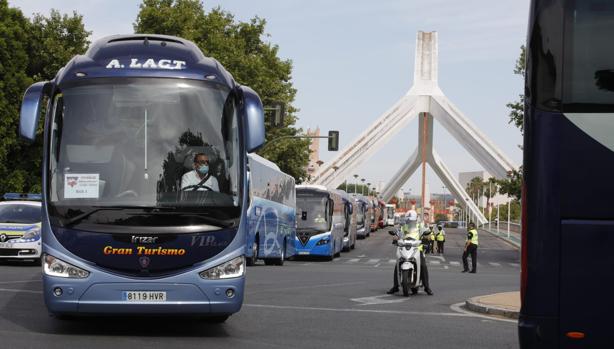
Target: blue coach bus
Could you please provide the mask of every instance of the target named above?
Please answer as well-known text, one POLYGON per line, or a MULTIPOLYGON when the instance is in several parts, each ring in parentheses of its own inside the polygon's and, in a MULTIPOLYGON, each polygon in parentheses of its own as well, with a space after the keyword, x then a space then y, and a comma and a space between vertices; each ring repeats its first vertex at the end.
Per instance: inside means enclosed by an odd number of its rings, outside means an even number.
POLYGON ((344 218, 344 225, 343 230, 344 234, 342 251, 347 252, 355 248, 356 241, 357 237, 357 220, 355 206, 355 198, 346 192, 342 190, 334 190, 334 192, 340 195, 344 206, 344 210, 343 214, 344 218))
POLYGON ((281 171, 277 165, 255 154, 248 154, 250 206, 247 213, 248 221, 246 252, 247 265, 254 265, 258 259, 263 259, 266 265, 283 265, 286 258, 293 256, 295 252, 296 224, 296 212, 295 181, 293 177, 281 171))
POLYGON ((297 222, 297 228, 295 244, 297 256, 325 256, 329 261, 339 256, 343 246, 344 230, 346 223, 346 206, 341 195, 335 191, 326 189, 326 187, 317 185, 297 185, 296 190, 297 222))
POLYGON ((257 149, 264 141, 263 107, 257 94, 248 87, 238 85, 218 62, 205 56, 192 42, 175 37, 156 35, 124 35, 103 38, 93 43, 85 54, 73 58, 51 81, 35 83, 26 91, 21 109, 20 132, 25 140, 34 141, 43 99, 47 99, 44 132, 42 249, 44 299, 51 314, 184 314, 209 315, 213 321, 223 321, 241 308, 244 292, 245 251, 247 195, 246 153, 257 149))
POLYGON ((371 204, 370 200, 366 197, 361 195, 355 195, 356 203, 356 232, 357 238, 362 239, 367 238, 370 234, 370 224, 372 212, 371 204))
POLYGON ((614 257, 610 249, 614 242, 614 212, 611 201, 614 196, 612 177, 614 170, 614 47, 611 42, 614 31, 614 2, 602 0, 532 0, 527 44, 525 93, 526 97, 524 131, 524 165, 521 268, 521 308, 519 322, 520 348, 601 348, 612 347, 614 336, 611 326, 611 313, 614 308, 614 300, 612 296, 614 257))

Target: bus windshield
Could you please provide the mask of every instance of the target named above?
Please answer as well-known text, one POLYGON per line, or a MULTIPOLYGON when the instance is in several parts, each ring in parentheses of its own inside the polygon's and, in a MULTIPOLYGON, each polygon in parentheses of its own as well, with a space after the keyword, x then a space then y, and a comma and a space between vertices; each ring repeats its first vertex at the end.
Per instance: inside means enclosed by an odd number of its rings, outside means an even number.
POLYGON ((325 194, 319 195, 315 195, 311 194, 307 195, 302 195, 299 193, 297 197, 298 230, 305 230, 328 231, 330 226, 330 219, 328 213, 328 198, 325 194))
POLYGON ((41 222, 41 207, 33 205, 8 204, 4 205, 0 205, 0 223, 9 223, 32 224, 41 222))
POLYGON ((95 79, 62 88, 54 95, 52 109, 53 115, 50 144, 48 196, 52 221, 61 225, 75 224, 83 221, 96 224, 157 225, 174 225, 202 223, 205 216, 214 217, 215 226, 234 225, 240 216, 239 179, 240 167, 237 117, 232 93, 227 89, 213 84, 182 79, 142 78, 95 79))
POLYGON ((365 208, 363 204, 362 203, 358 203, 355 207, 357 211, 356 217, 357 223, 358 226, 361 227, 364 225, 365 221, 365 208))

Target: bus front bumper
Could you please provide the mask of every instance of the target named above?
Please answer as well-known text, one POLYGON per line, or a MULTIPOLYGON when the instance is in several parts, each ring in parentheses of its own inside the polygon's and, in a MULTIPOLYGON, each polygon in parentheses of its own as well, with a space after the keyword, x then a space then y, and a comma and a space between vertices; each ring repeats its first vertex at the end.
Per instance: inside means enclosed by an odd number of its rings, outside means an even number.
POLYGON ((297 256, 332 256, 334 253, 333 249, 334 241, 333 241, 330 233, 324 234, 313 236, 309 239, 305 245, 300 242, 298 238, 295 238, 295 250, 297 256), (325 241, 329 241, 325 243, 325 241))
POLYGON ((202 280, 197 273, 195 279, 172 277, 147 281, 123 280, 119 277, 115 280, 108 280, 104 282, 89 282, 85 279, 70 279, 43 275, 43 289, 45 302, 50 312, 56 314, 107 314, 112 315, 164 314, 187 315, 229 315, 239 311, 243 303, 244 276, 239 278, 220 280, 202 280), (126 299, 127 292, 165 292, 165 301, 130 301, 126 299))

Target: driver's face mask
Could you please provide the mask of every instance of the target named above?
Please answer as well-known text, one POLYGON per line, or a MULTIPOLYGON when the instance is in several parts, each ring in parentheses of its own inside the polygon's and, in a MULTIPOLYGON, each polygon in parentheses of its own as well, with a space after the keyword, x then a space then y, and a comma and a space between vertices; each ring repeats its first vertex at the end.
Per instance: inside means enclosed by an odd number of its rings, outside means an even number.
POLYGON ((199 173, 204 174, 202 175, 206 175, 207 174, 209 170, 209 166, 205 164, 201 165, 200 165, 198 169, 199 173))

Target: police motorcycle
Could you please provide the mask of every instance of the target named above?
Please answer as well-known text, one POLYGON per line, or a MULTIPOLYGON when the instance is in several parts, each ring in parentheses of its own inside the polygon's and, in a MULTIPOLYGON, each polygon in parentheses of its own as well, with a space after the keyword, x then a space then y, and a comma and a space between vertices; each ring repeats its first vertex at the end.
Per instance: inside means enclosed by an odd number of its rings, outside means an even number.
POLYGON ((410 238, 405 240, 403 232, 396 228, 388 231, 390 235, 399 237, 397 238, 399 239, 392 242, 397 246, 397 267, 398 277, 402 290, 404 296, 408 297, 411 289, 412 294, 417 293, 419 287, 423 287, 421 280, 421 262, 419 246, 422 244, 422 240, 417 240, 410 238))

